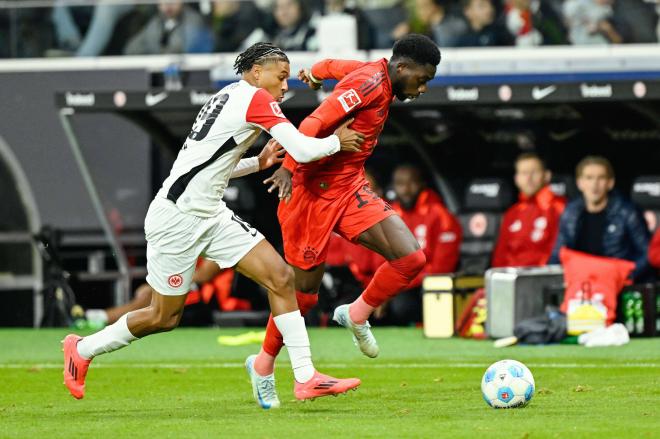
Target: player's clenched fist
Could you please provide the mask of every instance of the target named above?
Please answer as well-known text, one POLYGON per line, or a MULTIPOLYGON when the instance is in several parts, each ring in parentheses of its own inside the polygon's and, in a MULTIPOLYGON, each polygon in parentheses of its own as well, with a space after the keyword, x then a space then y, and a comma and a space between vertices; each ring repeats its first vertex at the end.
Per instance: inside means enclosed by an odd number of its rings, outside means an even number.
POLYGON ((341 145, 340 148, 342 151, 355 152, 360 152, 361 150, 360 146, 364 141, 364 135, 361 133, 353 130, 347 127, 354 121, 354 117, 347 120, 335 130, 334 134, 338 136, 341 145))
POLYGON ((312 77, 310 69, 301 69, 298 74, 298 78, 312 89, 317 90, 321 88, 322 83, 320 82, 315 81, 312 77))

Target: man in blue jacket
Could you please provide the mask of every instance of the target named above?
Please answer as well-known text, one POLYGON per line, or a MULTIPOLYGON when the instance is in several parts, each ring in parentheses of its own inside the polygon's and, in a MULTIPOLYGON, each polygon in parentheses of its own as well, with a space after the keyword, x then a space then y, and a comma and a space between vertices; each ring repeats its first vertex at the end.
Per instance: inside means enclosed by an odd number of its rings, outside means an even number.
POLYGON ((579 162, 576 168, 577 186, 583 196, 568 204, 560 220, 559 233, 549 263, 559 263, 559 251, 562 246, 594 255, 625 259, 635 263, 635 269, 632 276, 635 281, 646 280, 651 274, 647 253, 650 236, 644 219, 636 206, 612 191, 615 181, 614 170, 609 160, 600 156, 587 156, 579 162))

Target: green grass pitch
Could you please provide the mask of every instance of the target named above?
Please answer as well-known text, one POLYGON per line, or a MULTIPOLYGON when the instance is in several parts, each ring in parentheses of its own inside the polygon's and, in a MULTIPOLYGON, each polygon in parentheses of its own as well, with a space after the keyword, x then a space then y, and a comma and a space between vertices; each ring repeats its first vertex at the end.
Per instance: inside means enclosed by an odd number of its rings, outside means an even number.
POLYGON ((379 359, 364 358, 352 344, 349 334, 343 329, 310 330, 314 360, 320 371, 342 377, 359 376, 364 382, 359 390, 337 398, 329 397, 303 403, 295 401, 292 394, 292 375, 285 355, 278 361, 277 384, 283 408, 265 412, 253 402, 249 382, 242 365, 246 356, 258 350, 258 346, 222 347, 215 341, 219 334, 237 334, 242 330, 181 329, 140 340, 123 350, 96 358, 88 373, 86 396, 81 402, 73 399, 62 384, 60 341, 68 330, 0 330, 0 369, 3 375, 0 397, 0 438, 184 438, 372 438, 660 438, 660 339, 638 339, 623 347, 591 349, 575 346, 515 347, 495 350, 490 342, 453 339, 428 340, 416 329, 374 328, 382 350, 379 359), (527 364, 536 379, 536 393, 530 405, 523 409, 493 410, 481 398, 480 380, 488 364, 504 358, 514 358, 527 364))

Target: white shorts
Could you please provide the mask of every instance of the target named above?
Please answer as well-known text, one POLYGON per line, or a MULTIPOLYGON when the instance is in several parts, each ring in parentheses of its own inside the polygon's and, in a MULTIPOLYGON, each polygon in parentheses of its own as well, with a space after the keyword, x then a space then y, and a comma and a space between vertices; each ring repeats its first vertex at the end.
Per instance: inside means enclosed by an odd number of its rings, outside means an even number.
POLYGON ((260 232, 238 217, 228 208, 223 209, 219 214, 213 217, 205 218, 181 212, 174 203, 166 199, 157 197, 150 205, 145 221, 145 232, 147 243, 147 283, 159 293, 165 295, 182 295, 188 293, 197 260, 200 256, 215 262, 222 268, 233 267, 265 237, 260 232))

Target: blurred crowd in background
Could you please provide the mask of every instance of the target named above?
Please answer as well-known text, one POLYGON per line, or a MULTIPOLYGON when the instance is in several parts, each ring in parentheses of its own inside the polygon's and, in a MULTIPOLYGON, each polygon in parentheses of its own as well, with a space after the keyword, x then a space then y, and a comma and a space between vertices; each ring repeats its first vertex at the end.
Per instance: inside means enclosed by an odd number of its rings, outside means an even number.
POLYGON ((356 49, 388 49, 396 39, 410 32, 427 34, 441 47, 532 46, 549 45, 597 45, 635 43, 657 43, 660 32, 658 17, 660 5, 648 0, 327 0, 243 0, 188 1, 164 0, 147 4, 99 0, 94 5, 82 6, 60 0, 53 0, 53 7, 26 8, 22 7, 0 9, 0 57, 43 57, 235 52, 240 51, 258 41, 270 41, 287 51, 317 51, 322 44, 321 37, 333 39, 351 36, 356 49), (319 32, 325 26, 328 32, 319 32))

